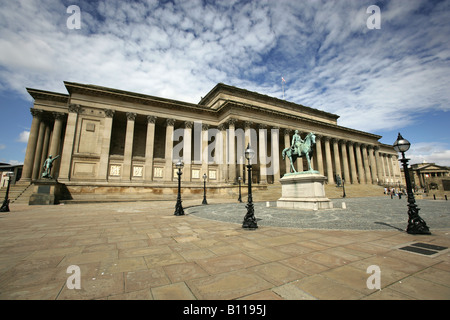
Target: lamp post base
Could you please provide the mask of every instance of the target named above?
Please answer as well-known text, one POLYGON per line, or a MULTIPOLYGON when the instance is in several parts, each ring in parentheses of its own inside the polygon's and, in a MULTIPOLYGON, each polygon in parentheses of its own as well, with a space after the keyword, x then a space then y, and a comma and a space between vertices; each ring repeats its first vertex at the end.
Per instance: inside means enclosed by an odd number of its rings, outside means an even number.
POLYGON ((179 216, 184 215, 184 210, 182 206, 181 201, 177 201, 175 208, 175 210, 174 215, 179 216))
POLYGON ((254 208, 253 203, 248 203, 246 206, 247 210, 247 214, 245 215, 243 223, 242 228, 249 229, 256 229, 258 228, 255 216, 254 215, 254 208))
POLYGON ((10 212, 9 205, 10 200, 8 199, 6 200, 4 200, 2 206, 0 208, 0 212, 10 212))
POLYGON ((419 215, 416 216, 408 219, 408 224, 406 232, 409 234, 425 234, 430 235, 431 233, 426 223, 419 215))

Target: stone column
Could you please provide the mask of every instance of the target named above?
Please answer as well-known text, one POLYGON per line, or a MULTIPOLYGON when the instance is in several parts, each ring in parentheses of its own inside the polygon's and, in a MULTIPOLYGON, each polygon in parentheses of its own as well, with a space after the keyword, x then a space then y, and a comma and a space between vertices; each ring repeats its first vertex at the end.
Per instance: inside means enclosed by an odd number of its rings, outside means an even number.
POLYGON ((33 117, 29 136, 25 156, 23 168, 22 175, 20 182, 31 182, 31 178, 36 150, 36 143, 38 138, 39 128, 43 111, 38 109, 30 108, 30 111, 33 117))
POLYGON ((39 178, 40 164, 44 139, 45 127, 45 121, 41 121, 39 127, 38 139, 37 140, 35 156, 33 164, 32 180, 35 180, 39 178))
POLYGON ((102 180, 108 180, 109 160, 110 147, 111 141, 111 137, 113 118, 115 111, 110 109, 104 109, 105 116, 104 120, 102 136, 102 141, 100 153, 100 160, 98 172, 98 178, 102 180))
MULTIPOLYGON (((50 139, 50 135, 51 131, 50 124, 46 122, 45 125, 44 142, 41 155, 39 169, 38 177, 41 177, 43 170, 43 164, 46 160, 46 156, 50 154, 49 151, 50 139)), ((57 161, 53 163, 53 172, 52 176, 56 178, 55 174, 59 168, 59 165, 57 169, 55 166, 61 162, 57 161)))
POLYGON ((389 174, 389 181, 391 184, 395 183, 394 178, 394 173, 392 163, 392 155, 388 154, 387 157, 388 170, 389 174))
MULTIPOLYGON (((284 148, 286 149, 290 147, 290 133, 293 131, 290 129, 284 129, 284 148)), ((286 173, 290 173, 291 171, 290 165, 290 161, 288 157, 286 155, 285 159, 286 173)))
POLYGON ((384 179, 382 162, 380 158, 379 149, 379 147, 375 147, 374 149, 375 159, 377 169, 377 173, 379 181, 379 183, 384 183, 384 179))
POLYGON ((183 181, 191 181, 192 166, 191 161, 192 163, 192 130, 193 122, 191 121, 185 121, 184 123, 183 140, 183 158, 184 166, 182 178, 183 181))
MULTIPOLYGON (((66 114, 58 112, 53 112, 53 117, 54 115, 55 120, 52 133, 51 140, 49 147, 48 155, 57 156, 55 155, 60 155, 61 149, 61 138, 62 128, 63 122, 66 116, 66 114)), ((61 164, 61 161, 58 160, 53 163, 53 172, 52 176, 55 178, 59 178, 59 172, 61 164)))
POLYGON ((260 170, 260 184, 267 184, 267 163, 268 159, 267 154, 267 126, 264 124, 260 124, 258 134, 259 132, 259 152, 260 158, 259 156, 260 170))
POLYGON ((144 177, 145 181, 153 181, 153 167, 154 149, 155 127, 157 117, 152 115, 147 115, 147 128, 146 143, 145 156, 144 173, 144 177))
POLYGON ((358 171, 359 183, 362 184, 366 183, 366 179, 365 177, 363 163, 361 153, 361 144, 357 143, 355 143, 356 150, 357 167, 358 171))
POLYGON ((82 109, 80 105, 70 104, 68 110, 69 108, 69 113, 67 121, 64 141, 62 153, 61 158, 61 165, 59 173, 59 180, 63 182, 69 180, 69 176, 71 168, 75 136, 77 122, 79 113, 81 113, 82 109))
POLYGON ((229 119, 228 124, 229 127, 228 132, 228 153, 229 175, 229 182, 231 183, 235 183, 236 179, 236 161, 235 140, 235 127, 236 119, 229 119))
POLYGON ((417 176, 419 176, 419 182, 421 188, 422 186, 422 189, 425 185, 425 180, 424 175, 425 174, 421 173, 417 176))
POLYGON ((350 176, 349 168, 349 164, 347 152, 347 141, 341 141, 341 151, 343 163, 344 174, 343 178, 345 181, 345 183, 351 183, 350 176))
POLYGON ((244 150, 245 150, 248 144, 256 151, 255 149, 256 149, 254 145, 254 141, 252 141, 251 132, 251 127, 253 123, 249 121, 245 121, 244 123, 245 137, 245 143, 244 150))
POLYGON ((352 142, 348 142, 348 147, 349 147, 348 151, 350 160, 351 181, 351 183, 358 183, 357 174, 356 164, 354 150, 354 146, 353 148, 354 143, 352 142))
POLYGON ((339 144, 338 139, 333 139, 333 148, 334 154, 335 172, 337 178, 338 174, 341 179, 342 179, 341 166, 339 150, 339 144))
POLYGON ((361 150, 363 158, 365 172, 366 184, 371 184, 372 179, 371 178, 369 163, 368 158, 367 149, 367 145, 363 144, 361 147, 361 150))
POLYGON ((315 146, 317 161, 317 172, 318 170, 320 174, 324 175, 323 161, 322 148, 322 141, 321 143, 322 136, 316 134, 316 146, 315 146))
POLYGON ((279 139, 279 127, 273 127, 271 130, 271 155, 272 159, 271 166, 271 174, 273 174, 273 178, 274 184, 279 184, 280 182, 281 175, 280 168, 280 160, 279 139))
POLYGON ((132 153, 133 149, 134 129, 135 123, 136 113, 126 112, 127 121, 124 153, 123 168, 122 179, 127 180, 131 180, 132 153))
POLYGON ((400 177, 401 184, 402 183, 403 183, 402 179, 402 175, 401 170, 399 165, 398 154, 394 155, 393 154, 393 159, 394 171, 396 175, 400 177))
POLYGON ((173 141, 174 127, 175 119, 166 119, 166 127, 165 150, 165 160, 164 177, 164 181, 172 181, 173 171, 173 141))
POLYGON ((55 120, 51 139, 49 155, 56 156, 60 151, 60 145, 62 126, 63 121, 65 117, 65 113, 54 112, 53 113, 55 120))
POLYGON ((243 149, 244 152, 241 153, 240 159, 237 159, 239 163, 239 170, 238 177, 240 176, 242 179, 242 183, 248 183, 247 176, 247 170, 245 170, 245 166, 247 162, 245 158, 245 150, 250 143, 251 148, 255 151, 255 156, 253 162, 258 161, 259 157, 258 150, 257 146, 255 145, 255 141, 252 141, 251 132, 251 127, 253 123, 250 121, 245 121, 244 124, 244 131, 245 139, 243 149))
POLYGON ((221 145, 217 146, 217 151, 221 153, 218 158, 219 163, 219 167, 220 177, 221 182, 227 182, 228 180, 228 174, 227 153, 227 145, 226 126, 225 124, 221 124, 217 127, 220 132, 219 138, 218 139, 218 143, 220 140, 220 144, 221 145))
POLYGON ((384 182, 387 183, 389 182, 389 170, 387 164, 387 155, 384 153, 383 152, 381 161, 382 159, 383 170, 383 174, 384 182))
POLYGON ((371 170, 372 184, 377 184, 378 177, 377 176, 377 166, 375 162, 374 151, 374 147, 371 145, 369 145, 368 148, 369 156, 370 168, 371 170))
POLYGON ((391 173, 391 181, 394 185, 398 182, 396 181, 395 180, 395 176, 394 163, 394 159, 393 159, 394 157, 391 153, 389 156, 389 170, 391 173))
POLYGON ((35 180, 40 178, 39 174, 41 165, 41 158, 44 153, 43 150, 44 144, 44 140, 46 128, 46 122, 41 120, 39 128, 39 132, 37 142, 36 148, 35 157, 33 165, 32 180, 35 180))
POLYGON ((325 150, 326 162, 328 183, 333 185, 334 181, 334 178, 332 166, 332 161, 330 145, 330 138, 328 137, 324 137, 325 143, 325 150))
POLYGON ((208 163, 208 153, 209 155, 208 148, 208 144, 209 142, 208 137, 208 133, 209 125, 204 123, 202 125, 202 154, 201 152, 202 161, 201 178, 205 173, 209 180, 208 163))

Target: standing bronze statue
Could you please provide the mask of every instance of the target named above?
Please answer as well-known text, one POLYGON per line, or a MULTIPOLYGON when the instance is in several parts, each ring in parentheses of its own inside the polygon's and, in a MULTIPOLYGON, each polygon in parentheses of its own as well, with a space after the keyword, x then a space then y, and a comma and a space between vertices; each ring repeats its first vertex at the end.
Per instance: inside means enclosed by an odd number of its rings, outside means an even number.
POLYGON ((49 155, 47 159, 45 161, 43 167, 44 171, 42 174, 42 178, 45 178, 52 179, 51 175, 50 175, 52 167, 53 167, 53 163, 58 157, 59 159, 59 155, 55 156, 57 157, 52 158, 52 155, 49 155))
POLYGON ((311 157, 313 152, 313 148, 315 144, 315 136, 313 133, 309 133, 303 141, 298 133, 296 129, 292 141, 292 145, 282 151, 282 155, 283 161, 287 155, 290 161, 290 172, 294 173, 298 172, 295 169, 294 164, 298 157, 306 157, 308 165, 308 172, 312 172, 314 171, 311 166, 311 157))

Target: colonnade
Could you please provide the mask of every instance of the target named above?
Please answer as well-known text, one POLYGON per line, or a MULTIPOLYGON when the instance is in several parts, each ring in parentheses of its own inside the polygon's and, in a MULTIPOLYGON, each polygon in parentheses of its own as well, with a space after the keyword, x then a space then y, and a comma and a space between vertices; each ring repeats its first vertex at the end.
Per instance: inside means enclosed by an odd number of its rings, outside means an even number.
MULTIPOLYGON (((207 124, 185 119, 165 118, 153 114, 139 115, 146 117, 147 123, 145 138, 145 155, 141 157, 133 156, 133 145, 135 141, 135 123, 137 114, 133 112, 126 112, 126 125, 123 154, 116 156, 111 154, 111 145, 113 122, 116 111, 111 109, 102 109, 99 117, 98 137, 98 146, 77 166, 83 170, 85 180, 131 182, 138 181, 145 182, 172 181, 177 177, 174 173, 174 164, 178 159, 181 150, 181 156, 185 165, 183 172, 183 180, 192 182, 199 181, 204 172, 210 180, 225 183, 234 183, 244 170, 245 160, 242 155, 248 143, 257 151, 254 162, 259 183, 278 182, 282 176, 290 167, 288 159, 282 160, 281 150, 290 147, 293 130, 302 128, 285 128, 281 126, 230 118, 218 124, 207 124), (157 143, 164 146, 164 156, 155 157, 157 143), (194 131, 201 125, 201 139, 193 140, 194 131), (162 130, 156 131, 157 121, 159 126, 165 125, 164 144, 161 141, 162 130), (92 166, 92 176, 86 175, 92 166), (176 139, 183 136, 182 141, 176 139)), ((329 184, 336 183, 336 176, 344 179, 345 183, 358 184, 385 184, 396 183, 401 177, 396 153, 381 152, 379 142, 371 143, 338 138, 315 131, 316 143, 312 160, 312 168, 327 176, 329 184)), ((55 163, 52 174, 63 183, 77 178, 75 169, 77 153, 75 142, 80 141, 79 122, 84 118, 94 116, 84 114, 82 106, 71 104, 68 108, 68 113, 52 112, 32 108, 31 112, 33 117, 21 181, 30 182, 39 178, 42 171, 42 166, 47 156, 61 154, 60 162, 55 163)), ((303 158, 297 159, 297 171, 304 171, 303 158)), ((304 131, 299 134, 304 138, 308 132, 304 131)))
MULTIPOLYGON (((61 143, 61 139, 64 130, 63 126, 66 115, 61 112, 44 112, 43 110, 31 108, 30 111, 33 117, 26 151, 24 161, 22 176, 20 181, 28 183, 39 178, 43 171, 43 165, 48 155, 56 156, 60 151, 61 143)), ((57 171, 59 166, 56 162, 53 170, 57 171)))

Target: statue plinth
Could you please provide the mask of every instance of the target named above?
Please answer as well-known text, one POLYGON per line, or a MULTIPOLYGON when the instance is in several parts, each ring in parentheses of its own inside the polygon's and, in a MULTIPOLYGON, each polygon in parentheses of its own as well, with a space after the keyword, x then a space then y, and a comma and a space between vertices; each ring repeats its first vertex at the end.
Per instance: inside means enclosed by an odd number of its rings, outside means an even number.
POLYGON ((60 183, 53 179, 39 179, 33 182, 33 193, 29 199, 29 205, 49 205, 58 204, 63 197, 64 191, 64 185, 60 183))
POLYGON ((329 209, 333 208, 333 204, 325 195, 325 191, 324 184, 327 179, 326 177, 322 175, 317 171, 310 170, 309 171, 294 173, 287 173, 280 180, 282 187, 282 197, 277 200, 277 207, 296 209, 318 210, 321 209, 329 209))

